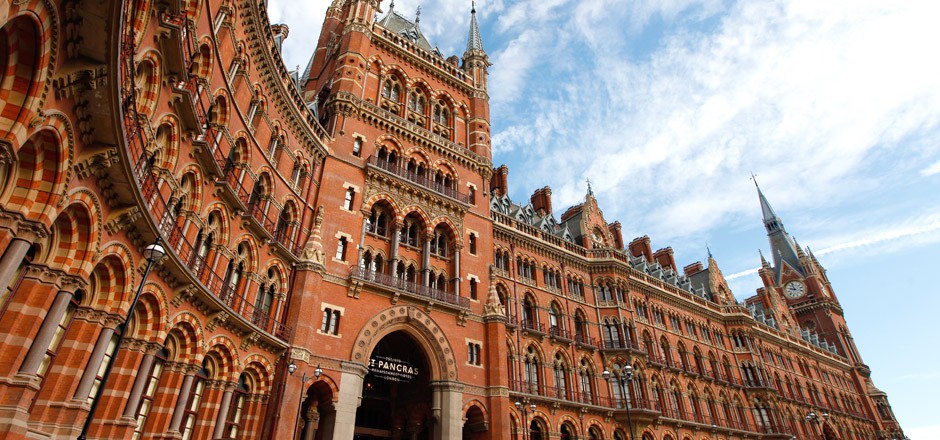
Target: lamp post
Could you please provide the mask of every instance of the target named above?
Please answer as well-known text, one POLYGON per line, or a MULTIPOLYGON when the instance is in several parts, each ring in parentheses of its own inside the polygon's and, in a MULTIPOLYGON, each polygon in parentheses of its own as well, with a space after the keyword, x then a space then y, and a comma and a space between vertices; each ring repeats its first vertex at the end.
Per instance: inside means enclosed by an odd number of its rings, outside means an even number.
MULTIPOLYGON (((820 418, 815 412, 811 411, 805 418, 811 424, 813 431, 814 436, 822 438, 822 435, 817 432, 818 426, 820 423, 820 418)), ((824 421, 828 420, 830 416, 828 412, 824 412, 821 417, 824 421)))
POLYGON ((514 406, 523 414, 524 438, 528 440, 529 436, 529 432, 528 415, 531 412, 533 415, 536 409, 536 404, 527 400, 525 405, 523 402, 516 400, 514 406))
POLYGON ((96 391, 81 431, 78 440, 85 440, 93 419, 110 374, 116 359, 121 345, 126 334, 126 331, 131 320, 152 266, 166 255, 166 250, 161 246, 159 236, 156 242, 147 246, 143 252, 143 256, 147 261, 147 265, 137 290, 128 310, 125 321, 117 327, 117 338, 113 354, 109 358, 104 371, 99 385, 96 391))
MULTIPOLYGON (((624 381, 628 382, 632 380, 633 372, 633 367, 627 364, 622 370, 621 378, 617 381, 618 383, 619 390, 624 399, 627 412, 629 436, 631 440, 634 440, 634 436, 632 424, 632 418, 630 410, 631 406, 630 396, 627 389, 624 386, 624 381)), ((603 378, 609 383, 611 376, 611 372, 605 369, 602 374, 603 378)))
MULTIPOLYGON (((308 378, 305 371, 301 379, 301 386, 298 404, 297 414, 295 418, 295 423, 292 434, 291 439, 295 439, 297 434, 296 429, 299 423, 301 410, 304 394, 304 386, 308 378)), ((318 363, 315 370, 313 379, 318 380, 323 371, 318 363)), ((289 374, 292 376, 298 367, 292 361, 288 366, 289 374)))

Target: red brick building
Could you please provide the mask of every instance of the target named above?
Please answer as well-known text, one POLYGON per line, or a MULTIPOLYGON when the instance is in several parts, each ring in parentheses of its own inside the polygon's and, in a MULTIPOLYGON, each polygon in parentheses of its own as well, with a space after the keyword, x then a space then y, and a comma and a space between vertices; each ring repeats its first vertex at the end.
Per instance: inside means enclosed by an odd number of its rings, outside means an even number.
POLYGON ((625 243, 618 222, 608 223, 589 189, 584 202, 556 215, 547 186, 522 205, 508 198, 508 169, 492 165, 487 84, 488 57, 473 13, 464 55, 445 57, 423 36, 418 18, 409 19, 377 0, 336 0, 328 10, 317 47, 303 72, 288 72, 279 55, 288 27, 269 24, 264 1, 132 0, 117 2, 28 0, 0 3, 0 369, 0 438, 76 438, 86 426, 88 438, 517 439, 885 439, 903 436, 883 392, 877 389, 851 338, 836 295, 816 257, 795 243, 758 190, 774 257, 760 271, 765 286, 743 304, 736 303, 714 259, 679 268, 669 247, 654 252, 647 236, 625 243), (158 241, 167 255, 149 259, 144 249, 158 241))

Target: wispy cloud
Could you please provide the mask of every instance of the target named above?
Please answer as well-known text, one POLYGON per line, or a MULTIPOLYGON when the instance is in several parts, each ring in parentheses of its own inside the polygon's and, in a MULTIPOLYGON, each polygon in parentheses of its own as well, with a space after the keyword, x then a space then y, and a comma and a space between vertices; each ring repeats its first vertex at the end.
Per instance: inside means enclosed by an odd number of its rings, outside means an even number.
MULTIPOLYGON (((666 240, 699 234, 753 209, 753 193, 746 180, 749 170, 757 171, 763 185, 787 190, 775 203, 784 206, 813 205, 870 176, 861 174, 875 153, 886 149, 904 157, 898 141, 936 130, 940 115, 940 62, 924 55, 940 37, 940 30, 927 17, 940 10, 940 5, 929 2, 773 2, 737 2, 724 11, 714 28, 665 33, 646 58, 632 58, 626 53, 603 52, 611 46, 591 43, 610 37, 607 23, 625 18, 612 8, 607 16, 599 17, 592 2, 583 2, 552 26, 567 36, 541 40, 541 46, 526 48, 527 53, 546 54, 536 66, 525 60, 525 73, 559 78, 551 87, 514 76, 507 110, 494 106, 494 116, 506 116, 494 138, 498 152, 520 152, 535 148, 540 135, 553 138, 549 154, 526 157, 515 181, 549 183, 555 190, 558 206, 577 203, 583 195, 583 179, 590 176, 611 217, 620 218, 627 227, 666 240), (570 57, 577 50, 577 71, 555 60, 570 57), (546 113, 566 116, 552 120, 546 113)), ((686 20, 704 16, 701 5, 677 2, 679 12, 663 10, 654 16, 686 20)), ((936 145, 929 154, 940 154, 936 145)))
MULTIPOLYGON (((940 242, 940 212, 928 215, 917 216, 892 225, 874 227, 845 234, 813 240, 813 242, 830 243, 829 245, 813 253, 818 256, 834 254, 866 248, 881 249, 900 245, 904 247, 922 245, 940 242)), ((725 277, 729 281, 754 275, 758 272, 759 268, 753 268, 731 274, 725 277)))
POLYGON ((928 167, 922 170, 921 173, 924 177, 940 174, 940 161, 937 161, 928 167))

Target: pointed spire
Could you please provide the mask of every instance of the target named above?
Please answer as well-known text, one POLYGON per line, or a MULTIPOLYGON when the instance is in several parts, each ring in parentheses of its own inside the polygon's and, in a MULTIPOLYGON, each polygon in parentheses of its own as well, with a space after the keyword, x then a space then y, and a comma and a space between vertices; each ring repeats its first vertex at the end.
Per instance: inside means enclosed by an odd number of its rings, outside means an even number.
POLYGON ((591 185, 590 179, 586 179, 587 185, 587 194, 592 196, 594 195, 593 192, 591 185))
POLYGON ((761 261, 761 264, 763 268, 769 268, 771 267, 767 260, 765 258, 761 250, 759 249, 758 249, 761 261))
POLYGON ((475 1, 472 2, 470 29, 467 48, 467 52, 470 53, 474 51, 479 51, 483 52, 484 50, 482 39, 478 24, 476 17, 475 1))
POLYGON ((773 209, 761 190, 756 179, 756 175, 751 174, 751 179, 754 183, 758 193, 762 211, 763 219, 766 228, 769 233, 784 229, 782 223, 775 213, 773 209))

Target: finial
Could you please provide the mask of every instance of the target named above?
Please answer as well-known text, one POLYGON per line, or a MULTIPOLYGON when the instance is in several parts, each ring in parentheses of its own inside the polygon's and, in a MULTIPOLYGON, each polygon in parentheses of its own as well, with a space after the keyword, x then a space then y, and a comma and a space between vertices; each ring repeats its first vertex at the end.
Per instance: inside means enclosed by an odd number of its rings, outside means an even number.
POLYGON ((707 255, 709 259, 713 259, 713 256, 710 250, 708 243, 706 241, 705 246, 706 244, 707 255))
POLYGON ((471 13, 474 14, 476 13, 475 6, 475 0, 472 1, 472 6, 471 13))
POLYGON ((394 0, 392 0, 389 7, 390 8, 389 11, 390 12, 394 9, 395 5, 395 4, 394 0))
POLYGON ((416 27, 420 22, 421 8, 420 4, 417 8, 415 21, 416 27))
POLYGON ((588 194, 593 196, 593 191, 591 185, 590 178, 586 179, 587 185, 587 190, 588 194))

